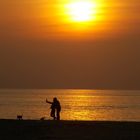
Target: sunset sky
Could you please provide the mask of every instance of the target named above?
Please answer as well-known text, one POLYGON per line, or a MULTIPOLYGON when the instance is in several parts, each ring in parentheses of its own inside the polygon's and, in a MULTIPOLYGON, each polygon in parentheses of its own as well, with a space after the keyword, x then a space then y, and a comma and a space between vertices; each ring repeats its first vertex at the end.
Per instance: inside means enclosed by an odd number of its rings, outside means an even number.
POLYGON ((0 88, 78 88, 109 89, 140 89, 140 0, 0 0, 0 88))

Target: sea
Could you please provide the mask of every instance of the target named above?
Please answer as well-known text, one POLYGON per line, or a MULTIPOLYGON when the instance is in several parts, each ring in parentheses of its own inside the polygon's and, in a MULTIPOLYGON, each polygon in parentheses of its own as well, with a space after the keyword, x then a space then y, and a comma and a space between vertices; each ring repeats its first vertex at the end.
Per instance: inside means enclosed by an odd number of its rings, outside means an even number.
POLYGON ((27 119, 32 120, 40 120, 41 118, 45 118, 45 120, 51 120, 50 113, 50 104, 46 104, 46 98, 50 101, 52 101, 54 97, 57 97, 61 104, 62 109, 61 112, 61 120, 81 120, 92 121, 96 120, 101 121, 140 121, 140 90, 94 90, 72 89, 19 89, 11 89, 2 89, 4 90, 0 90, 0 119, 16 119, 18 115, 22 115, 25 120, 27 119))

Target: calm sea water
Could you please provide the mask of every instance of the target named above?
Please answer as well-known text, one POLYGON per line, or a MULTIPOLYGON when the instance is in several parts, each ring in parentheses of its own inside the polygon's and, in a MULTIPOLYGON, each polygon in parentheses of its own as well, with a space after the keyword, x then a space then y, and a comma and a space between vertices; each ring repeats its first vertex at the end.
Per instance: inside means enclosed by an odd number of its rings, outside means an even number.
POLYGON ((42 117, 46 117, 46 119, 51 119, 49 115, 50 111, 50 105, 45 103, 45 99, 48 98, 48 100, 52 101, 53 97, 57 97, 60 101, 62 106, 61 119, 64 120, 115 120, 119 121, 121 120, 130 121, 128 120, 135 121, 140 121, 140 91, 136 91, 114 90, 0 90, 0 118, 9 119, 15 119, 18 114, 23 114, 23 119, 39 119, 42 117))

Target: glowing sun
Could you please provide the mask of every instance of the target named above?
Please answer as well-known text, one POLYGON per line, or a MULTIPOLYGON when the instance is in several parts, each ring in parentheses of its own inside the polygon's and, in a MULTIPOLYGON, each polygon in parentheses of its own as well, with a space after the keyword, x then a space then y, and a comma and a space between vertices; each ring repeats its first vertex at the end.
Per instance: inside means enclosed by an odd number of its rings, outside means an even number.
POLYGON ((68 12, 72 21, 79 22, 83 22, 92 20, 96 18, 96 4, 90 1, 86 0, 87 1, 80 1, 69 3, 67 6, 68 12))

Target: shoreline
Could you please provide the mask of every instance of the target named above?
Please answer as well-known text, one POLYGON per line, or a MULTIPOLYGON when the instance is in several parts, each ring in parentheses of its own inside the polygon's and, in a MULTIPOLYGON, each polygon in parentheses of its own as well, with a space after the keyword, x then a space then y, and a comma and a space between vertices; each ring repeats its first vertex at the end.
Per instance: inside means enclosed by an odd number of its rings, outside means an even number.
POLYGON ((0 118, 0 122, 5 121, 19 121, 32 122, 32 121, 35 122, 61 122, 59 123, 66 122, 80 122, 78 123, 83 122, 83 123, 90 122, 100 122, 100 123, 104 122, 107 123, 105 122, 119 123, 140 123, 140 121, 135 120, 137 121, 133 120, 60 120, 46 119, 43 120, 39 119, 29 119, 27 118, 19 120, 15 118, 14 120, 13 118, 11 119, 7 118, 9 119, 5 118, 7 119, 3 118, 0 118))
POLYGON ((140 138, 140 122, 126 121, 69 121, 61 120, 63 121, 43 120, 22 120, 4 119, 0 119, 0 138, 3 140, 7 140, 11 139, 18 140, 76 140, 80 139, 81 140, 105 140, 103 139, 112 140, 139 140, 140 138))

